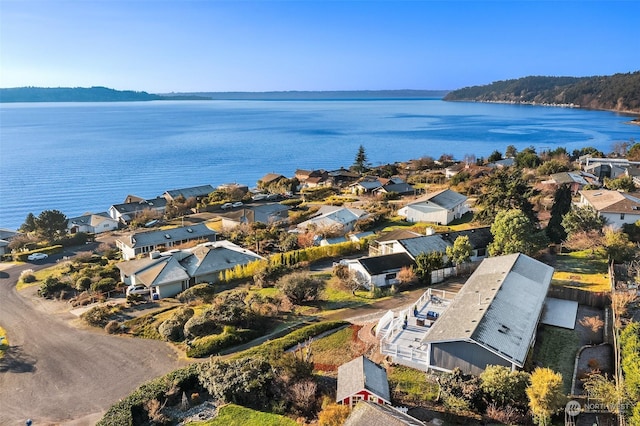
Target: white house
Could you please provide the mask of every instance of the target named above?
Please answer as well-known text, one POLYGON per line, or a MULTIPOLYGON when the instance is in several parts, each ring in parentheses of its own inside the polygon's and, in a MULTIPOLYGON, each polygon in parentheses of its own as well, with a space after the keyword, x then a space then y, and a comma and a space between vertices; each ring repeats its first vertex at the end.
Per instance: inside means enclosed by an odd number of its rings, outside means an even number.
POLYGON ((580 205, 585 206, 589 206, 597 211, 598 215, 606 219, 607 224, 615 228, 620 228, 625 224, 630 224, 640 220, 640 193, 627 193, 611 190, 597 189, 599 190, 586 190, 580 191, 581 198, 580 205))
POLYGON ((414 260, 406 253, 391 254, 378 256, 360 258, 360 259, 346 261, 349 270, 354 271, 357 279, 365 288, 370 289, 372 286, 377 287, 385 287, 399 284, 398 273, 404 268, 416 267, 414 260))
POLYGON ((110 217, 127 224, 133 220, 137 214, 147 211, 153 212, 161 216, 165 211, 167 200, 162 197, 151 199, 145 199, 129 195, 124 203, 112 205, 108 212, 110 217))
POLYGON ((130 260, 141 254, 147 254, 154 251, 160 251, 170 249, 175 246, 181 245, 191 241, 215 241, 217 232, 208 228, 205 224, 196 224, 194 225, 163 230, 142 232, 134 233, 120 237, 115 241, 116 245, 121 251, 123 260, 130 260))
POLYGON ((98 234, 104 232, 106 232, 118 229, 119 221, 110 217, 108 213, 104 212, 105 213, 91 214, 87 214, 77 217, 68 219, 67 224, 68 232, 73 234, 78 232, 98 234))
POLYGON ((297 225, 298 230, 327 230, 337 234, 343 235, 353 230, 355 225, 358 220, 366 218, 369 214, 365 211, 360 209, 323 205, 318 211, 316 216, 297 225))
POLYGON ((404 217, 410 222, 429 222, 446 225, 461 217, 470 210, 467 201, 467 197, 449 189, 446 189, 426 195, 398 210, 398 215, 404 217))

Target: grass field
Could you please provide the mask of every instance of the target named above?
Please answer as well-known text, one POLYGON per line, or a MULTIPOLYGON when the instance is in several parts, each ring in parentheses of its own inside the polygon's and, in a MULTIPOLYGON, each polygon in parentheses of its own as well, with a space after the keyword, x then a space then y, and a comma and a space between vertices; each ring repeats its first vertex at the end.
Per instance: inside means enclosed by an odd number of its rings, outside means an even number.
POLYGON ((314 341, 311 345, 312 355, 312 359, 317 370, 328 371, 334 371, 341 365, 363 354, 366 348, 364 344, 357 339, 357 335, 359 327, 353 325, 314 341))
POLYGON ((425 373, 408 367, 398 365, 392 367, 387 370, 390 390, 394 398, 397 398, 407 403, 418 403, 436 400, 438 393, 438 385, 427 381, 425 373))
POLYGON ((564 391, 568 394, 570 391, 573 372, 574 368, 575 356, 580 346, 579 337, 575 330, 570 330, 557 327, 544 325, 541 330, 541 335, 536 343, 534 354, 534 358, 535 364, 550 368, 555 371, 561 373, 563 378, 564 391))
POLYGON ((555 271, 552 280, 552 285, 571 287, 594 292, 606 292, 610 290, 610 282, 606 254, 602 251, 595 251, 588 250, 576 252, 559 254, 556 257, 555 271))
POLYGON ((258 411, 233 404, 229 404, 219 408, 219 412, 216 418, 208 421, 187 423, 187 426, 295 426, 298 424, 293 420, 283 416, 258 411))

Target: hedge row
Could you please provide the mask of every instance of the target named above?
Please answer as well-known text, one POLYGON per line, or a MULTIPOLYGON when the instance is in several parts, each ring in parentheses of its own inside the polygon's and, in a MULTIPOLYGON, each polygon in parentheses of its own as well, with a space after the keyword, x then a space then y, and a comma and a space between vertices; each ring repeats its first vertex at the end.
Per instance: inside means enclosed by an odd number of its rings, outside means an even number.
POLYGON ((34 250, 12 254, 14 261, 27 261, 28 255, 35 253, 44 253, 49 255, 61 252, 63 249, 63 245, 54 245, 34 250))
POLYGON ((194 340, 186 353, 188 357, 200 358, 220 353, 222 350, 245 343, 260 336, 260 332, 256 330, 244 329, 237 330, 235 329, 229 330, 225 326, 225 331, 221 334, 206 336, 194 340))
POLYGON ((345 321, 330 321, 326 322, 320 322, 305 326, 282 337, 266 342, 259 346, 254 347, 237 354, 232 358, 236 359, 246 357, 260 356, 267 357, 271 354, 276 353, 280 353, 324 332, 338 328, 349 323, 345 321))

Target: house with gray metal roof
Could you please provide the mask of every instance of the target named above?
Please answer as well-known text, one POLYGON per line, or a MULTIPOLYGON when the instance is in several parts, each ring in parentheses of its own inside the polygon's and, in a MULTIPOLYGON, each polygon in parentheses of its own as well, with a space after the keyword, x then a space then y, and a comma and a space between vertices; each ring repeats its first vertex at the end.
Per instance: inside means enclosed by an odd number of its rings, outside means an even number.
POLYGON ((200 199, 207 196, 216 190, 210 185, 202 185, 200 186, 193 187, 171 190, 165 191, 162 196, 168 201, 173 201, 177 198, 181 196, 185 198, 185 200, 191 198, 200 199))
POLYGON ((523 367, 530 349, 535 341, 536 330, 541 317, 546 296, 554 269, 550 266, 525 255, 518 253, 484 259, 448 307, 425 333, 422 343, 427 345, 428 361, 427 369, 449 371, 458 368, 467 373, 479 374, 489 365, 502 365, 514 369, 523 367))
POLYGON ((117 238, 115 242, 117 247, 121 250, 123 260, 130 260, 142 254, 147 254, 154 251, 161 251, 193 241, 215 241, 217 232, 209 228, 204 223, 187 226, 155 231, 150 231, 133 233, 117 238))
POLYGON ((449 189, 445 189, 424 196, 398 210, 398 215, 404 217, 410 222, 430 222, 443 225, 446 225, 459 218, 470 210, 467 201, 467 197, 449 189))
POLYGON ((358 401, 370 401, 379 404, 391 404, 391 400, 386 370, 381 366, 373 362, 364 356, 360 356, 338 367, 337 391, 336 394, 336 402, 353 407, 358 401))

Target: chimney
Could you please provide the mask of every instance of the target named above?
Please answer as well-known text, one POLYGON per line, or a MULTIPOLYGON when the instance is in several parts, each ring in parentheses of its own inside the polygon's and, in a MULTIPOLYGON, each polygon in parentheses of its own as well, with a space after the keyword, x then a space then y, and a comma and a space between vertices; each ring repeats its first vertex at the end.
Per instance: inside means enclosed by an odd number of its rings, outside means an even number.
POLYGON ((436 234, 434 228, 430 227, 427 227, 425 230, 425 234, 428 236, 436 234))

